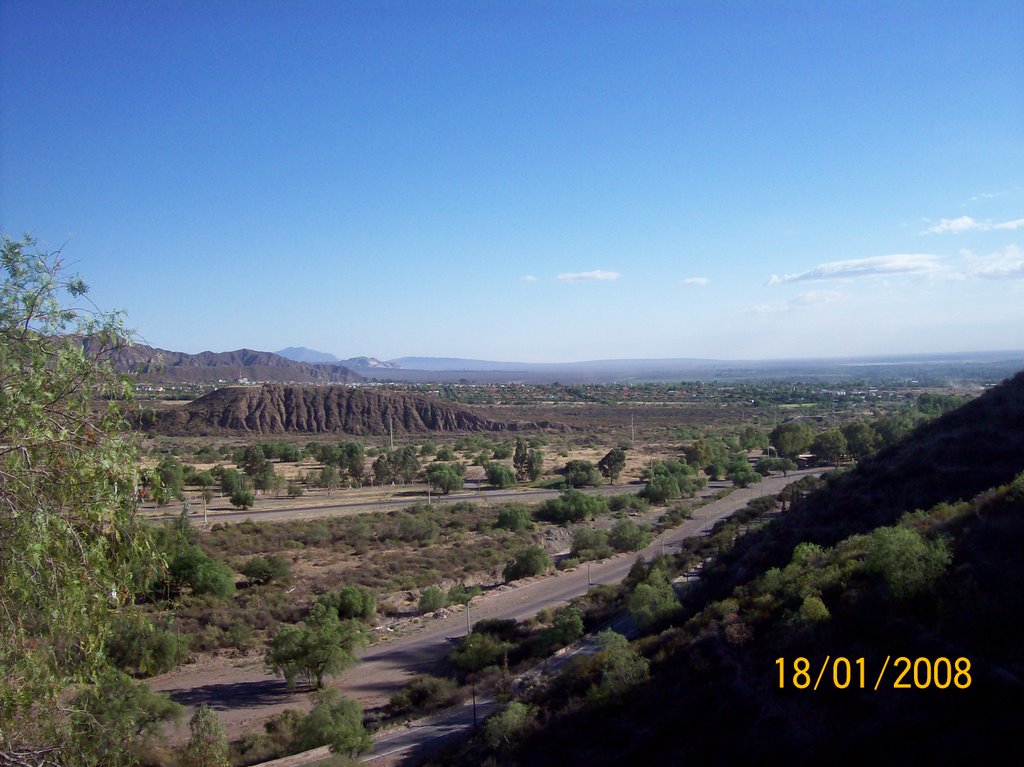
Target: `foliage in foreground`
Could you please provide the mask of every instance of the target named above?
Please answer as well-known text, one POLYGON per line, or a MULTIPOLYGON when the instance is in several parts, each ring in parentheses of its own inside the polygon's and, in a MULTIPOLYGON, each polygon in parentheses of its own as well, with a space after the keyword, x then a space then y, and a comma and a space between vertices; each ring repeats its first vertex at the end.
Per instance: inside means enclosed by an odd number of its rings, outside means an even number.
POLYGON ((11 763, 92 764, 118 765, 131 762, 133 744, 153 731, 150 720, 172 714, 172 707, 159 706, 116 671, 104 648, 119 614, 132 602, 137 574, 154 572, 158 564, 137 521, 133 493, 138 484, 134 446, 122 433, 126 425, 119 406, 131 397, 130 386, 102 360, 108 351, 128 340, 119 317, 80 308, 88 288, 81 279, 64 275, 59 253, 39 252, 30 237, 17 242, 3 236, 1 257, 4 280, 0 293, 0 612, 5 616, 0 645, 0 760, 11 763), (97 703, 112 684, 125 691, 116 706, 97 712, 97 703), (108 404, 94 411, 93 398, 108 404))

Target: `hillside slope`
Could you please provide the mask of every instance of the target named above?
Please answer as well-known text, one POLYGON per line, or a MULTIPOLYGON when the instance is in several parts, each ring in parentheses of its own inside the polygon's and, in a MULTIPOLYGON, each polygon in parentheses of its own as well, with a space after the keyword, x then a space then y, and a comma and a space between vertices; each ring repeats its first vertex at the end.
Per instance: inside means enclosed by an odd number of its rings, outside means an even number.
POLYGON ((534 424, 508 423, 485 418, 467 407, 456 405, 432 396, 337 386, 293 386, 268 384, 260 387, 231 387, 218 390, 175 410, 161 413, 156 428, 160 433, 194 435, 236 433, 267 435, 289 433, 342 433, 356 435, 387 435, 392 428, 395 434, 441 432, 514 431, 523 428, 548 428, 550 423, 534 424))
MULTIPOLYGON (((500 743, 480 736, 447 759, 449 764, 586 765, 735 763, 742 764, 959 764, 970 761, 1001 761, 1016 750, 1020 711, 1024 710, 1024 649, 1014 628, 1024 622, 1024 390, 1022 373, 967 405, 917 430, 897 445, 803 499, 763 527, 737 539, 732 550, 704 568, 700 585, 684 587, 680 608, 633 645, 650 661, 650 678, 622 685, 615 694, 594 695, 609 684, 608 661, 600 655, 577 660, 560 678, 526 702, 534 706, 514 736, 500 743), (804 676, 798 676, 797 659, 807 659, 804 676)), ((671 567, 670 559, 648 567, 671 567)))

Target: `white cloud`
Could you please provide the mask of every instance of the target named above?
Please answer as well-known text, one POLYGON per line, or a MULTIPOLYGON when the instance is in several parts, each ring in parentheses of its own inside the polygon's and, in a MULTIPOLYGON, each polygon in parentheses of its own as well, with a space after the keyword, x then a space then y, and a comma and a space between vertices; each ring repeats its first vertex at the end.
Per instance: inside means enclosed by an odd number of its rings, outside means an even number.
POLYGON ((554 278, 559 281, 566 282, 603 281, 611 281, 618 280, 620 276, 619 272, 600 270, 593 270, 593 271, 574 273, 564 273, 558 275, 554 278))
POLYGON ((835 280, 845 280, 869 277, 882 277, 909 274, 914 275, 936 274, 945 268, 938 263, 939 256, 924 254, 894 254, 858 259, 825 263, 799 274, 782 276, 772 275, 767 284, 772 285, 796 282, 835 280))
POLYGON ((925 230, 922 234, 937 234, 950 233, 957 234, 968 231, 982 231, 1013 230, 1024 227, 1024 218, 1002 222, 979 221, 969 216, 963 216, 953 219, 941 219, 938 224, 925 230))
POLYGON ((1024 250, 1015 245, 1010 245, 1002 250, 985 256, 975 255, 969 251, 964 252, 966 266, 963 276, 983 279, 1004 280, 1024 279, 1024 250))
POLYGON ((531 274, 527 274, 522 277, 522 280, 528 282, 534 282, 539 281, 537 277, 531 274))
POLYGON ((705 277, 690 277, 680 280, 679 284, 683 286, 703 286, 709 284, 711 280, 705 277))
POLYGON ((789 299, 754 305, 745 310, 747 314, 769 314, 789 312, 797 309, 828 304, 838 300, 843 296, 839 291, 831 290, 819 290, 806 292, 789 299))

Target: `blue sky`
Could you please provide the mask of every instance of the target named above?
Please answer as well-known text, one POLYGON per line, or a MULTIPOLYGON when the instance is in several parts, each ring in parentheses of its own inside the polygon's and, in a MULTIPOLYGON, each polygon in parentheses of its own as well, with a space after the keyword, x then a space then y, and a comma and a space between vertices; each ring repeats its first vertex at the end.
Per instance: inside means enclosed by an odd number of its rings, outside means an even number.
POLYGON ((644 357, 782 358, 1024 348, 1024 5, 1018 2, 510 2, 4 2, 0 3, 0 228, 11 237, 29 231, 80 271, 100 307, 120 310, 148 344, 189 352, 302 345, 346 356, 453 356, 533 361, 644 357))

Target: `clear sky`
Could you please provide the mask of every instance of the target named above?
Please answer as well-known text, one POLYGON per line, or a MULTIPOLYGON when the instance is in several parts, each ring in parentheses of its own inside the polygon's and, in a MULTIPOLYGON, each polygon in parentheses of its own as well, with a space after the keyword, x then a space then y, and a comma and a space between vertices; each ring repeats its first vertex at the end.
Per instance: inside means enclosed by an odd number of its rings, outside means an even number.
POLYGON ((646 357, 778 358, 1024 348, 1024 2, 468 2, 62 2, 3 0, 0 4, 0 228, 11 237, 28 231, 75 266, 103 309, 120 309, 148 344, 189 352, 302 345, 345 356, 452 356, 529 361, 646 357))

